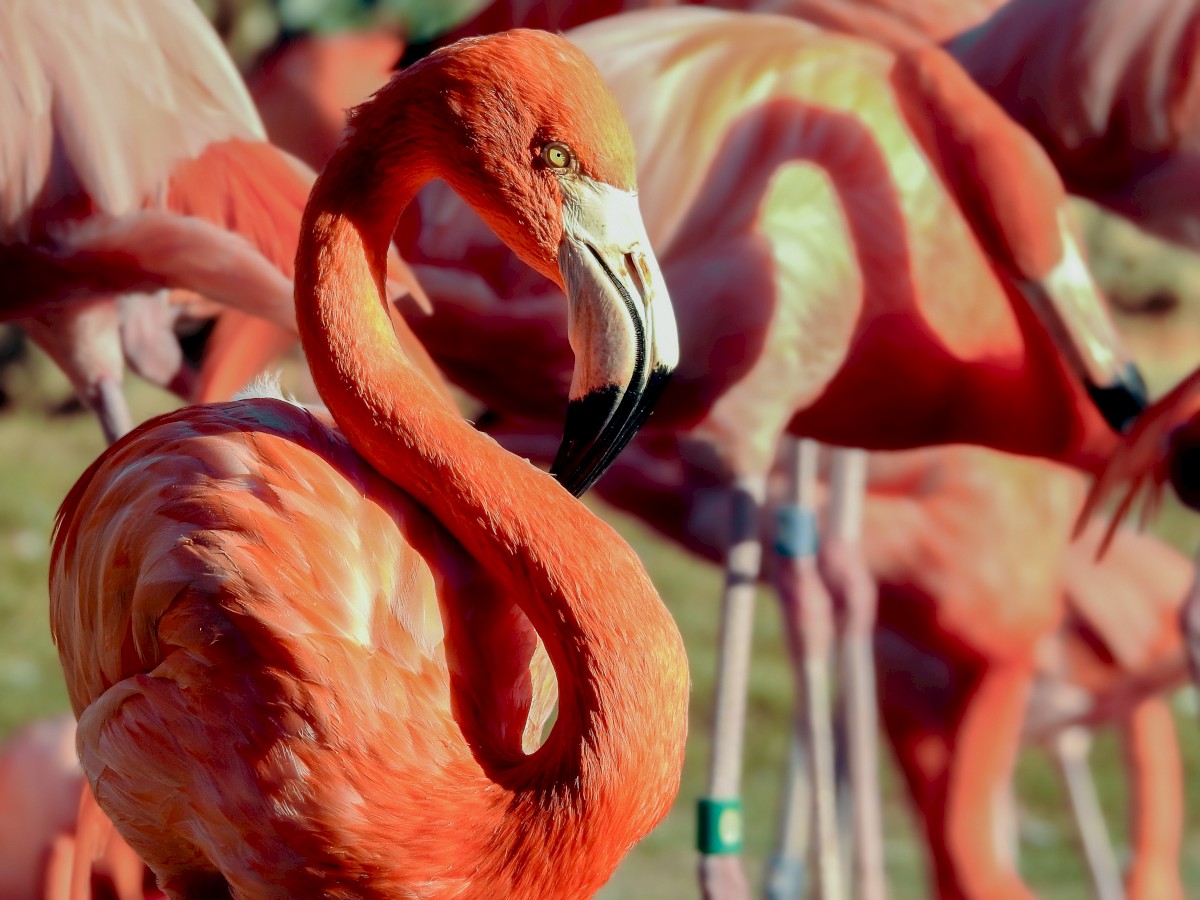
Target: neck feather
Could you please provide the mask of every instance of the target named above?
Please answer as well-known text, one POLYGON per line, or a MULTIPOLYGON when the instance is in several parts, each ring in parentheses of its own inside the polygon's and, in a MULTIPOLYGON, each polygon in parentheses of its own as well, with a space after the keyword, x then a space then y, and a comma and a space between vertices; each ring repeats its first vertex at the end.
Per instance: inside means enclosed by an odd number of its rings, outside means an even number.
POLYGON ((489 777, 513 793, 513 805, 535 804, 579 841, 595 826, 627 835, 616 859, 663 815, 676 789, 686 727, 686 663, 677 630, 630 548, 548 476, 472 429, 401 351, 385 307, 383 279, 385 257, 394 224, 420 185, 440 174, 422 139, 436 127, 436 112, 405 103, 401 77, 374 102, 388 104, 386 129, 369 130, 385 116, 357 117, 357 132, 342 148, 315 185, 302 228, 296 275, 297 321, 317 389, 351 444, 373 467, 428 508, 485 569, 510 591, 545 643, 558 676, 560 715, 546 744, 528 757, 513 747, 483 748, 489 777))

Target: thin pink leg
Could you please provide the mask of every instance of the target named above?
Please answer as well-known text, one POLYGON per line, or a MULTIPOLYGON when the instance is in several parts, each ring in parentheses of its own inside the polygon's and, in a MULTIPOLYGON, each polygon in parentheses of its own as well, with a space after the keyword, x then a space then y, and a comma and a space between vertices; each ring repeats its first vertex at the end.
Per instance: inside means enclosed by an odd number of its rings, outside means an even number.
POLYGON ((765 477, 738 479, 731 492, 730 538, 726 558, 726 573, 720 625, 708 794, 699 801, 698 848, 700 852, 699 874, 702 894, 708 900, 741 900, 750 894, 741 861, 742 831, 740 788, 747 690, 751 650, 755 595, 762 554, 759 532, 759 515, 765 492, 765 477))
POLYGON ((798 730, 803 736, 812 795, 816 861, 813 867, 813 895, 824 900, 843 897, 831 706, 831 657, 833 650, 833 623, 832 604, 817 567, 816 514, 816 470, 819 445, 809 440, 784 439, 789 479, 788 495, 780 509, 780 528, 776 548, 781 559, 776 577, 797 677, 798 730))
POLYGON ((1122 726, 1121 730, 1130 780, 1130 807, 1134 856, 1127 882, 1129 900, 1183 900, 1185 895, 1180 876, 1179 862, 1183 833, 1183 773, 1174 721, 1169 705, 1163 697, 1154 696, 1137 705, 1122 726))
POLYGON ((1060 772, 1071 806, 1077 833, 1089 870, 1098 900, 1123 900, 1124 896, 1119 866, 1107 827, 1088 760, 1092 737, 1090 731, 1082 726, 1075 725, 1059 729, 1050 740, 1050 750, 1060 772))
POLYGON ((878 725, 873 648, 878 592, 863 556, 861 542, 863 500, 865 495, 867 454, 860 449, 835 449, 829 482, 831 493, 819 557, 821 574, 837 607, 843 612, 844 632, 841 639, 842 686, 847 718, 847 738, 852 800, 854 896, 863 900, 882 900, 886 897, 879 773, 878 725))

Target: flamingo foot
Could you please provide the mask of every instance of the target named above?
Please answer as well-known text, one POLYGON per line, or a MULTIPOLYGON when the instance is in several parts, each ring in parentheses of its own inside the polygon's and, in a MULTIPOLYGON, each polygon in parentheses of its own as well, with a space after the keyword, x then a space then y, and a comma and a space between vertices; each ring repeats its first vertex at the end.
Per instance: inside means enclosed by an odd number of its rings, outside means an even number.
POLYGON ((792 857, 774 856, 770 862, 764 892, 765 900, 796 900, 804 895, 806 880, 806 867, 803 859, 792 857))

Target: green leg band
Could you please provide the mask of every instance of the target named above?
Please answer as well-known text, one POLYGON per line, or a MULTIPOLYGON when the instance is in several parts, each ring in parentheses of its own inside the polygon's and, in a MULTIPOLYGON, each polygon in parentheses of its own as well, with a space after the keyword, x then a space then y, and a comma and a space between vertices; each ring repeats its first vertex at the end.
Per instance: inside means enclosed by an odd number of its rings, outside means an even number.
POLYGON ((700 798, 698 802, 698 826, 697 845, 700 852, 707 855, 740 853, 743 845, 742 805, 740 798, 730 799, 700 798))

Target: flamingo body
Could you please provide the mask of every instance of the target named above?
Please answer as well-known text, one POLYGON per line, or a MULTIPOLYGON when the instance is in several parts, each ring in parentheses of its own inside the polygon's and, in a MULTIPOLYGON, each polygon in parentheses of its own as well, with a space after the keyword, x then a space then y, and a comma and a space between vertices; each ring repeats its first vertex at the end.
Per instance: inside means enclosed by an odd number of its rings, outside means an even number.
MULTIPOLYGON (((73 585, 74 621, 56 620, 55 632, 73 666, 67 673, 72 702, 81 718, 83 761, 106 808, 170 890, 190 878, 200 848, 240 894, 305 893, 314 878, 330 888, 369 884, 378 895, 396 895, 436 871, 432 893, 452 893, 468 881, 480 886, 480 873, 458 868, 440 853, 473 857, 500 841, 506 796, 491 788, 451 710, 452 681, 459 684, 459 707, 484 713, 512 754, 531 748, 555 699, 543 650, 523 616, 502 600, 500 586, 419 507, 362 462, 335 430, 305 410, 276 401, 256 400, 175 414, 134 435, 73 496, 86 505, 84 490, 107 499, 73 524, 88 540, 62 543, 56 556, 82 571, 104 572, 99 583, 73 585), (125 635, 122 643, 66 644, 75 634, 125 635), (189 821, 185 835, 163 848, 163 822, 189 821), (244 839, 230 846, 220 838, 229 821, 242 822, 244 839), (447 660, 446 628, 468 644, 447 660), (391 709, 344 699, 395 696, 391 709), (331 751, 344 761, 335 772, 318 758, 331 751), (112 567, 108 559, 140 559, 139 567, 112 567), (407 766, 412 759, 429 767, 418 775, 407 766), (222 486, 220 507, 210 500, 215 485, 222 486), (455 834, 454 848, 431 837, 455 834), (300 596, 321 597, 323 602, 297 605, 300 596), (157 803, 144 806, 149 782, 157 803), (180 772, 178 759, 195 761, 180 772), (303 827, 318 818, 322 830, 303 827)), ((514 874, 496 870, 486 880, 497 886, 514 874)))
POLYGON ((669 375, 674 324, 633 202, 631 146, 616 106, 585 57, 559 37, 528 31, 457 44, 398 77, 353 119, 354 131, 313 188, 297 254, 296 315, 315 382, 337 423, 275 398, 187 409, 151 421, 114 446, 83 475, 62 506, 51 566, 52 625, 77 716, 81 760, 98 803, 172 897, 230 893, 243 896, 587 896, 599 888, 628 849, 664 815, 678 786, 686 728, 686 663, 678 633, 631 549, 547 475, 508 454, 464 422, 421 357, 404 354, 412 336, 394 329, 383 287, 393 224, 422 182, 441 176, 455 185, 529 263, 566 286, 577 315, 592 327, 574 330, 583 387, 630 398, 610 415, 613 430, 567 427, 563 446, 587 445, 570 464, 595 470, 637 430, 648 368, 669 375), (535 750, 550 699, 550 660, 561 704, 554 729, 535 750), (623 351, 635 339, 642 350, 635 367, 623 351))
POLYGON ((1137 221, 1143 228, 1194 249, 1200 246, 1200 217, 1196 215, 1193 188, 1200 165, 1200 115, 1194 59, 1200 40, 1200 10, 1188 0, 1156 0, 1132 5, 1113 0, 1063 0, 1053 3, 1019 0, 1001 7, 990 19, 947 44, 970 75, 1044 146, 1070 189, 1137 221))
POLYGON ((0 111, 11 125, 0 140, 0 267, 6 287, 0 317, 19 321, 67 373, 84 402, 96 409, 110 440, 132 427, 120 390, 126 355, 140 369, 176 390, 190 390, 193 382, 179 354, 154 362, 142 346, 128 345, 130 324, 153 331, 155 342, 174 342, 171 317, 158 316, 164 289, 181 289, 272 320, 279 328, 292 327, 290 286, 298 225, 313 175, 301 164, 269 145, 253 104, 219 38, 193 3, 126 0, 102 4, 17 0, 0 14, 0 111))

